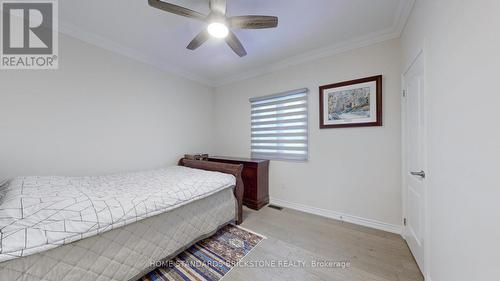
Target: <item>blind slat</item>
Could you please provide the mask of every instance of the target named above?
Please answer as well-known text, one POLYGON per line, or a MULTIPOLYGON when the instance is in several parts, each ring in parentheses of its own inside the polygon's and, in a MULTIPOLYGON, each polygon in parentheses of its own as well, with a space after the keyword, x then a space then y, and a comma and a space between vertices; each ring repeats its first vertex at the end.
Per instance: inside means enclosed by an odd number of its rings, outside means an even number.
POLYGON ((278 143, 283 144, 307 144, 308 141, 305 139, 303 140, 252 140, 252 144, 274 144, 278 143))
POLYGON ((293 110, 298 109, 307 109, 307 104, 305 103, 302 104, 294 105, 283 106, 278 108, 264 109, 252 111, 251 114, 254 117, 267 116, 265 115, 261 115, 265 113, 276 112, 280 112, 293 110))
POLYGON ((270 127, 262 128, 252 128, 253 133, 254 132, 269 131, 275 131, 294 130, 302 130, 307 129, 307 125, 302 125, 300 126, 284 126, 274 127, 268 128, 270 127))
POLYGON ((279 160, 283 160, 300 161, 304 161, 305 159, 304 155, 283 154, 281 153, 260 153, 252 152, 252 157, 259 159, 279 160))
POLYGON ((283 160, 304 161, 308 159, 308 90, 303 88, 300 92, 296 91, 265 97, 251 99, 251 151, 252 157, 267 159, 283 160))
POLYGON ((298 97, 292 99, 281 101, 283 100, 274 101, 266 103, 252 104, 252 111, 262 107, 272 106, 273 105, 288 104, 288 103, 304 101, 306 100, 306 97, 298 97))
POLYGON ((285 124, 301 122, 306 122, 309 120, 306 118, 302 118, 300 119, 290 119, 275 121, 252 121, 252 126, 259 125, 264 125, 281 124, 285 124))
POLYGON ((268 133, 256 134, 252 133, 251 137, 253 138, 260 137, 307 137, 307 133, 302 133, 290 132, 288 133, 284 132, 280 132, 278 133, 268 133))
POLYGON ((280 146, 251 146, 252 150, 273 150, 296 151, 304 151, 305 147, 298 147, 280 146))
POLYGON ((274 113, 275 111, 270 111, 267 113, 271 113, 273 114, 261 115, 256 116, 252 115, 251 118, 253 120, 257 120, 275 118, 280 118, 294 116, 306 115, 307 107, 301 106, 302 107, 297 107, 294 109, 303 109, 299 111, 289 112, 281 112, 277 111, 279 113, 274 113))

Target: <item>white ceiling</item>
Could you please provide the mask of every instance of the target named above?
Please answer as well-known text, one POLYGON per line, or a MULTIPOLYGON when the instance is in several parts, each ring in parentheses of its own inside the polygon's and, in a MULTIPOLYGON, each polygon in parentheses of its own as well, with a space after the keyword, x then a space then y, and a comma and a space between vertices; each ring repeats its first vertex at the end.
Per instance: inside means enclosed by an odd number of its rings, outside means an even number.
MULTIPOLYGON (((60 31, 90 43, 160 67, 197 81, 212 85, 218 85, 250 77, 301 62, 393 38, 399 37, 415 0, 228 0, 228 16, 252 14, 279 16, 279 25, 277 29, 254 30, 235 30, 248 53, 246 57, 239 59, 221 39, 211 39, 196 51, 190 51, 185 48, 191 40, 205 26, 202 22, 168 13, 152 8, 147 4, 147 0, 59 0, 60 31)), ((165 1, 187 7, 208 14, 208 0, 165 0, 165 1)))

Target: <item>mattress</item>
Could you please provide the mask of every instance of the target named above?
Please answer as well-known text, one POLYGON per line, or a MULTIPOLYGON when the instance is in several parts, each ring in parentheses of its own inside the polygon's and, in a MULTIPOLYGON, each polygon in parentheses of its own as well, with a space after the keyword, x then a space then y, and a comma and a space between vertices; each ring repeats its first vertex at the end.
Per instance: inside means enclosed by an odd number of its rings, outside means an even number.
POLYGON ((39 280, 48 281, 99 280, 113 281, 136 280, 153 268, 161 260, 175 256, 179 252, 199 240, 212 234, 219 228, 234 220, 236 213, 236 202, 231 186, 208 196, 173 209, 167 212, 152 216, 124 226, 48 250, 42 251, 31 255, 0 262, 0 280, 39 280))
POLYGON ((177 166, 144 172, 88 177, 24 177, 16 178, 0 188, 0 276, 2 280, 8 276, 8 280, 127 280, 144 270, 147 262, 166 257, 204 235, 235 218, 236 206, 233 190, 236 180, 232 175, 177 166))

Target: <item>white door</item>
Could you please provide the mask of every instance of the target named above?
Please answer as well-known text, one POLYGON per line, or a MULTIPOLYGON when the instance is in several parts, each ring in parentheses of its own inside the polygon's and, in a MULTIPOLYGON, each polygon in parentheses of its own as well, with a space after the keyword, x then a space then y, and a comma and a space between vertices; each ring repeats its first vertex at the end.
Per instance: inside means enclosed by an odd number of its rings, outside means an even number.
POLYGON ((405 106, 405 146, 405 186, 404 190, 405 194, 406 220, 405 237, 410 248, 422 272, 425 272, 424 267, 424 253, 426 217, 426 188, 425 161, 426 163, 425 138, 424 97, 424 70, 423 57, 421 54, 409 69, 404 76, 405 106))

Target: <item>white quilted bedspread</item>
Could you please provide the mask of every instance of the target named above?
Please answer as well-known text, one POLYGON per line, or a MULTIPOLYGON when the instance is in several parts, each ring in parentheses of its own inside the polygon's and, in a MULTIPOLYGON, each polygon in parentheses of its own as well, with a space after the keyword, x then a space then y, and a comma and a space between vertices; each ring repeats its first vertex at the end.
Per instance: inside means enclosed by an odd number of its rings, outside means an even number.
POLYGON ((22 177, 14 179, 7 185, 0 188, 0 262, 37 253, 92 236, 174 209, 198 199, 204 198, 224 189, 235 185, 235 178, 231 175, 175 166, 158 170, 134 173, 87 177, 22 177))

